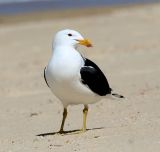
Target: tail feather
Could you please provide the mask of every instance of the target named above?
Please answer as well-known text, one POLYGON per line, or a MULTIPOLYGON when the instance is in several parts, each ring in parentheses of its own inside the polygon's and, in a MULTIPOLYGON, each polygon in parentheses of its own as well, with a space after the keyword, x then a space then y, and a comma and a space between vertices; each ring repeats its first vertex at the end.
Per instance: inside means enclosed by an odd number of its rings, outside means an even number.
POLYGON ((116 93, 112 93, 111 95, 118 98, 124 98, 124 96, 122 95, 120 95, 116 93))

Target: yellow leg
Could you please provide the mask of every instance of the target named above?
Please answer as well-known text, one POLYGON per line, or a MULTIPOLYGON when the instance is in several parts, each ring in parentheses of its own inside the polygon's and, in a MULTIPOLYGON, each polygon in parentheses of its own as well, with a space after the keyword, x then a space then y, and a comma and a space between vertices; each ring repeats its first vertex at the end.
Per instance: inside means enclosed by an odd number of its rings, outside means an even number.
POLYGON ((64 108, 63 115, 62 123, 61 124, 60 131, 57 133, 63 134, 64 132, 63 128, 64 128, 65 121, 67 116, 67 108, 64 108))
POLYGON ((88 111, 88 105, 84 105, 83 114, 83 123, 82 132, 85 132, 86 130, 86 124, 88 111))

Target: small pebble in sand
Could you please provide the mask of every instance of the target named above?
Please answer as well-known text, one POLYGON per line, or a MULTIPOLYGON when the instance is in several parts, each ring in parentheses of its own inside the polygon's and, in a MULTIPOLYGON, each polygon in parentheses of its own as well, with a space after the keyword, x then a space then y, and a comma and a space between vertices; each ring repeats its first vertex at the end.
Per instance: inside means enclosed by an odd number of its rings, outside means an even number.
POLYGON ((39 114, 37 113, 32 113, 31 112, 30 117, 37 116, 39 114))

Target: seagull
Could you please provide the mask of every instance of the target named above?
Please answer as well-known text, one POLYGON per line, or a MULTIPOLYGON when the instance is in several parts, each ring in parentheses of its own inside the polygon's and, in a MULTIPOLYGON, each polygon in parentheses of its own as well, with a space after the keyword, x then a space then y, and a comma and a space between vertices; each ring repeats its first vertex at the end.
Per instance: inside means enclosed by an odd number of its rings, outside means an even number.
POLYGON ((87 47, 92 47, 91 42, 87 39, 83 38, 83 36, 78 32, 74 30, 69 29, 65 29, 58 32, 56 34, 52 44, 52 54, 48 64, 44 70, 44 78, 48 86, 56 97, 61 101, 64 108, 63 113, 63 117, 60 129, 58 133, 62 134, 65 133, 64 128, 65 121, 67 116, 67 106, 69 105, 84 104, 83 115, 83 126, 81 132, 86 132, 86 121, 88 110, 88 104, 92 104, 106 97, 111 96, 117 97, 119 98, 123 98, 123 96, 113 92, 109 85, 109 84, 105 76, 99 67, 92 61, 84 57, 80 53, 77 49, 78 45, 83 45, 87 47))

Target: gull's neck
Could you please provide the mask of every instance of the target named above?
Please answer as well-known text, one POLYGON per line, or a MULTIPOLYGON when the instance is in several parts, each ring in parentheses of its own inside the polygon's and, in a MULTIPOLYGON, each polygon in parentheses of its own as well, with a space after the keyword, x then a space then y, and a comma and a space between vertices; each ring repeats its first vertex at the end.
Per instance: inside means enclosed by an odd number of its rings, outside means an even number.
POLYGON ((53 44, 52 51, 52 55, 56 54, 60 52, 63 52, 65 55, 65 52, 70 53, 74 51, 75 52, 79 52, 77 50, 77 46, 69 45, 56 45, 54 46, 53 44))

